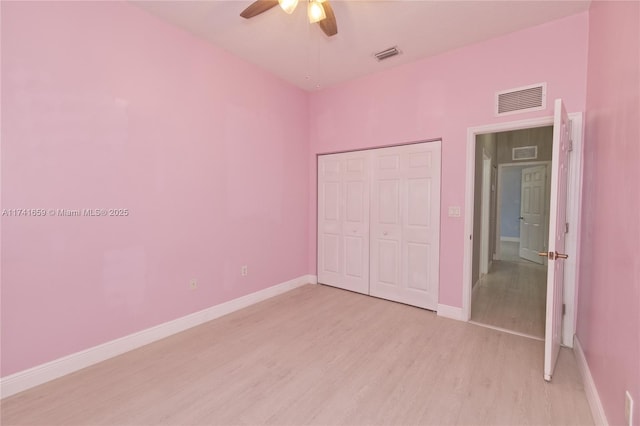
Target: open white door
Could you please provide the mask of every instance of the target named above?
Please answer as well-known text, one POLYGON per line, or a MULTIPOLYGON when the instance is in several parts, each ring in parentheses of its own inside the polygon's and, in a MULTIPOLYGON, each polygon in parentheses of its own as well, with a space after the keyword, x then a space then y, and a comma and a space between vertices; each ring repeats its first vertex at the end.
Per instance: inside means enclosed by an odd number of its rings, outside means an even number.
POLYGON ((541 166, 529 167, 522 170, 521 187, 520 232, 520 239, 519 256, 524 259, 541 264, 545 264, 543 260, 538 254, 545 249, 545 237, 544 233, 545 229, 546 179, 546 165, 541 166))
POLYGON ((554 109, 553 150, 552 164, 549 236, 548 261, 546 317, 545 342, 544 379, 549 382, 552 377, 560 348, 561 338, 563 307, 564 261, 567 257, 565 252, 566 214, 567 188, 568 154, 571 149, 570 130, 569 118, 561 99, 556 99, 554 109))

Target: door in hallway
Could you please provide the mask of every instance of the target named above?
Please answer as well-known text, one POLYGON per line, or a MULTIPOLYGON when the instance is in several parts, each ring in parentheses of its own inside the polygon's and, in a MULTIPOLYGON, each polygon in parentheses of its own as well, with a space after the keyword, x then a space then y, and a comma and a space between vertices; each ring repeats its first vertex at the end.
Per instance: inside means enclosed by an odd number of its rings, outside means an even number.
POLYGON ((546 198, 545 190, 546 188, 546 166, 540 166, 530 167, 522 170, 521 187, 520 233, 520 244, 519 253, 520 257, 543 265, 544 261, 537 253, 545 250, 546 244, 545 226, 546 218, 545 210, 546 198))

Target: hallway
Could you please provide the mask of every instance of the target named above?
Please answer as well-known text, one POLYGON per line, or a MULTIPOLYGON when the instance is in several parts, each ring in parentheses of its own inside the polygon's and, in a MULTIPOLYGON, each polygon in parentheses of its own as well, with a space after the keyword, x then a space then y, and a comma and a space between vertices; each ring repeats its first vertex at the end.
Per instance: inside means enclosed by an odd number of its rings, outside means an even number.
POLYGON ((546 280, 546 267, 523 260, 496 260, 492 264, 489 274, 482 277, 473 290, 471 321, 508 330, 542 339, 544 338, 545 328, 546 280))

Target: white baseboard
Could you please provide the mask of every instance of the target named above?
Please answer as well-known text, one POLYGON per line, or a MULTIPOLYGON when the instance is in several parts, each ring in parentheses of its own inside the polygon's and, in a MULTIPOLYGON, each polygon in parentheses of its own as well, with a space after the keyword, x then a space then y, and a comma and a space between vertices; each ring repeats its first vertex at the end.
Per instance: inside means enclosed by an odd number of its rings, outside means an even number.
POLYGON ((0 378, 0 397, 4 398, 95 364, 177 333, 220 317, 309 283, 317 284, 317 275, 305 275, 223 303, 147 329, 122 337, 88 349, 0 378))
POLYGON ((507 242, 520 242, 520 238, 518 237, 511 237, 501 236, 500 239, 500 241, 507 242))
POLYGON ((462 321, 466 321, 463 314, 463 309, 461 308, 442 304, 438 304, 437 309, 437 315, 446 318, 462 321))
POLYGON ((579 340, 576 335, 574 338, 574 346, 573 348, 579 370, 581 374, 586 395, 595 425, 609 426, 601 401, 582 348, 579 340))

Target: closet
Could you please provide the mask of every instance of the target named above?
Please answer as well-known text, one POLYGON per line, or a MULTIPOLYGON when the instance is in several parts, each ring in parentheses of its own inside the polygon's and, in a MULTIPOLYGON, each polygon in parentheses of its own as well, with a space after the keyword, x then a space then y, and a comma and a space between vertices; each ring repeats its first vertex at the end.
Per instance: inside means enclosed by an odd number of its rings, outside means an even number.
POLYGON ((441 141, 436 141, 318 156, 318 282, 352 291, 433 310, 437 308, 439 272, 440 172, 441 154, 441 141))

